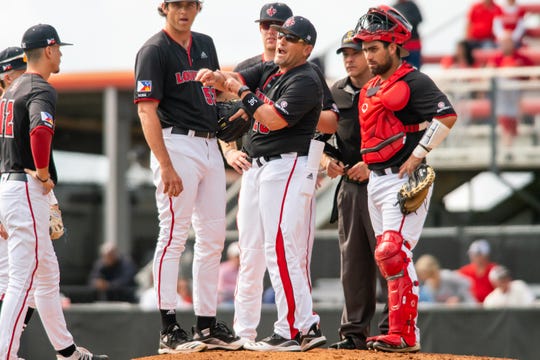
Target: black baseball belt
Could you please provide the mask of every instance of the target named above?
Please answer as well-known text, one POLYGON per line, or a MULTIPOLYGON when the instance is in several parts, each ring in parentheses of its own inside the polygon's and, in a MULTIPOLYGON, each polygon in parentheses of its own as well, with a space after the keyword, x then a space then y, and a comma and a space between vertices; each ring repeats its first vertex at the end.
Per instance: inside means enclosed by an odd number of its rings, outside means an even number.
POLYGON ((172 134, 189 135, 187 136, 206 138, 208 139, 217 137, 215 132, 210 132, 186 129, 174 126, 173 125, 171 132, 172 134))
POLYGON ((7 173, 2 173, 0 176, 0 181, 4 182, 7 181, 20 181, 27 182, 27 174, 23 172, 5 172, 7 173))

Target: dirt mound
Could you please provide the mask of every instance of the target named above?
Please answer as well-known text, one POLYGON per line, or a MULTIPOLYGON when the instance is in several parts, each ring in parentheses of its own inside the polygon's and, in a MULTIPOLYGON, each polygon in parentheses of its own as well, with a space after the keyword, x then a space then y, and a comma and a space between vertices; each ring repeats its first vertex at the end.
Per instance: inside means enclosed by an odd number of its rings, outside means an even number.
POLYGON ((133 360, 169 360, 180 359, 201 360, 259 360, 263 359, 282 360, 372 360, 399 359, 406 360, 510 360, 508 359, 490 357, 443 354, 427 353, 402 354, 357 350, 355 351, 343 350, 315 349, 308 352, 264 352, 242 351, 210 351, 188 354, 162 355, 153 356, 135 359, 133 360))

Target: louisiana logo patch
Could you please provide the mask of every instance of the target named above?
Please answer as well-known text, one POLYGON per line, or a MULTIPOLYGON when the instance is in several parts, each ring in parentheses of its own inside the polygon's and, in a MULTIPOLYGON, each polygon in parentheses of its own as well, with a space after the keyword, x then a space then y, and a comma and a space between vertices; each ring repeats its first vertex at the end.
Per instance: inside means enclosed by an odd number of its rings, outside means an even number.
POLYGON ((148 80, 139 80, 141 81, 137 81, 137 92, 140 93, 147 93, 152 91, 152 81, 148 80))
POLYGON ((55 127, 54 126, 54 120, 52 115, 47 112, 40 112, 41 118, 42 123, 47 126, 51 128, 55 127))

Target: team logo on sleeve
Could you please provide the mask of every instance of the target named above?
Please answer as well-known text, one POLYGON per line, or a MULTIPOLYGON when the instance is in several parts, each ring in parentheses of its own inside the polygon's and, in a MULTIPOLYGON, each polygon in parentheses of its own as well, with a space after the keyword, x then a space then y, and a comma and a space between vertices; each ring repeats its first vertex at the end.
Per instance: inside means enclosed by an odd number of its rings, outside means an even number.
POLYGON ((137 92, 140 93, 147 93, 152 91, 152 81, 148 80, 139 80, 141 81, 137 81, 137 92))
POLYGON ((450 108, 450 106, 445 103, 446 102, 440 101, 437 105, 437 113, 441 113, 441 112, 450 108))
POLYGON ((54 127, 54 120, 52 115, 47 112, 42 112, 40 113, 41 117, 41 120, 44 125, 49 127, 52 128, 54 127))

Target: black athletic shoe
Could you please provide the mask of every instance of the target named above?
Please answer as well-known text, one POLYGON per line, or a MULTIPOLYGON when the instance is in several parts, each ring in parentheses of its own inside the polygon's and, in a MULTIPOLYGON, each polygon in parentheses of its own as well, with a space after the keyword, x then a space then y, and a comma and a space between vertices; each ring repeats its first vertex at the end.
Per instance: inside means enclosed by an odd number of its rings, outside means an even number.
POLYGON ((160 342, 158 352, 160 354, 169 354, 184 353, 199 352, 204 350, 208 347, 205 344, 199 341, 194 341, 178 324, 174 324, 165 331, 160 333, 160 342))
POLYGON ((314 323, 309 330, 307 334, 303 335, 300 335, 300 339, 299 341, 302 351, 308 351, 316 347, 321 346, 325 344, 327 340, 325 336, 323 335, 321 331, 318 323, 314 323))
POLYGON ((193 335, 193 339, 201 342, 205 344, 210 351, 210 349, 239 350, 243 346, 246 341, 235 334, 233 330, 229 329, 225 323, 218 321, 212 327, 200 330, 196 326, 192 328, 193 335))
POLYGON ((353 338, 352 336, 346 336, 344 339, 338 342, 334 343, 329 346, 330 349, 347 350, 366 350, 367 346, 362 344, 361 340, 357 338, 353 338))
POLYGON ((301 347, 298 341, 294 339, 288 339, 284 338, 279 335, 274 333, 274 334, 258 342, 248 342, 243 345, 244 349, 248 350, 257 351, 278 351, 282 352, 289 351, 301 351, 301 347))

